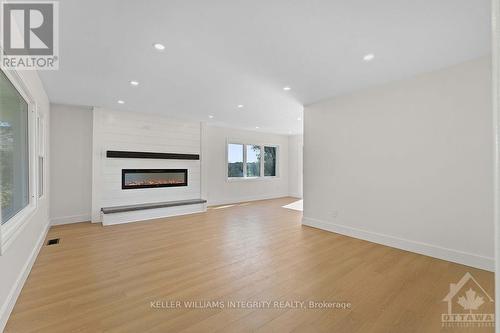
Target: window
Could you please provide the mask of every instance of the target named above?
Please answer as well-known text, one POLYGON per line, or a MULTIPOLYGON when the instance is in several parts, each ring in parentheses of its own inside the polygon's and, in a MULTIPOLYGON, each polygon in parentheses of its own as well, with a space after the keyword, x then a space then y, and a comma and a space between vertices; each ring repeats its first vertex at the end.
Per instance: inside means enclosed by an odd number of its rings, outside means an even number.
POLYGON ((38 198, 42 198, 44 194, 44 157, 42 156, 38 156, 38 198))
POLYGON ((276 147, 272 147, 266 146, 264 148, 264 176, 276 176, 276 147))
POLYGON ((37 127, 38 149, 38 198, 42 198, 44 194, 45 190, 45 164, 44 166, 45 158, 45 143, 44 122, 44 118, 40 114, 37 119, 37 127))
POLYGON ((228 177, 243 177, 243 144, 228 144, 228 177))
POLYGON ((1 225, 7 222, 29 204, 29 150, 28 143, 29 139, 28 126, 28 104, 20 94, 4 73, 0 71, 0 182, 1 216, 1 225))
POLYGON ((247 150, 246 151, 246 177, 259 177, 260 175, 260 171, 261 165, 260 167, 261 153, 261 147, 257 145, 246 145, 247 150))
POLYGON ((251 179, 267 177, 274 177, 278 176, 278 146, 272 146, 252 144, 229 143, 227 146, 228 166, 228 172, 227 174, 229 179, 251 179))

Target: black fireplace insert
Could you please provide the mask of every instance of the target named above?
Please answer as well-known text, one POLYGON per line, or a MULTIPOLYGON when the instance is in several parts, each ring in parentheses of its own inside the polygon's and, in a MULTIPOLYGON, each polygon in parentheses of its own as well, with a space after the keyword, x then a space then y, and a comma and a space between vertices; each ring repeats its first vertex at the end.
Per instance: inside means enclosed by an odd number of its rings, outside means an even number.
POLYGON ((159 187, 169 187, 188 186, 188 174, 187 169, 122 169, 122 189, 158 188, 159 187))

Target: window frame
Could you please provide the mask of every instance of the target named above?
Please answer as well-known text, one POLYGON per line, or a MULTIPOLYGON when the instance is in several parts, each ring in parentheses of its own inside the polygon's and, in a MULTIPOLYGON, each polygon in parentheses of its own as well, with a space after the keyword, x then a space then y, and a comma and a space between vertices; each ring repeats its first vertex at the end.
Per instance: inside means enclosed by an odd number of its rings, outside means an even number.
POLYGON ((13 242, 25 227, 28 221, 36 211, 38 206, 37 193, 38 152, 37 141, 37 105, 32 95, 20 76, 16 71, 2 71, 28 105, 28 183, 29 197, 28 205, 21 210, 5 223, 0 225, 0 255, 4 254, 7 249, 13 242))
POLYGON ((238 177, 241 178, 252 179, 256 179, 261 178, 263 174, 262 169, 263 163, 263 146, 258 144, 244 144, 244 161, 243 159, 244 172, 243 177, 238 177), (248 146, 259 146, 260 152, 260 156, 261 156, 259 164, 259 176, 253 176, 251 177, 247 176, 248 149, 248 146))
POLYGON ((279 150, 280 150, 278 145, 269 145, 265 144, 267 145, 262 145, 261 150, 262 155, 263 157, 261 160, 261 170, 263 177, 268 178, 274 178, 279 177, 279 161, 280 157, 279 154, 279 150), (270 147, 275 148, 276 151, 275 176, 265 176, 265 147, 270 147))
POLYGON ((251 181, 269 180, 280 179, 280 144, 269 144, 265 143, 248 141, 244 140, 234 139, 227 139, 225 149, 225 164, 226 182, 251 181), (229 175, 228 164, 229 144, 237 144, 243 146, 243 177, 230 177, 229 175), (246 177, 247 171, 247 146, 251 145, 260 146, 261 155, 260 166, 260 176, 252 177, 246 177), (264 176, 264 162, 265 156, 264 151, 264 147, 274 147, 276 150, 276 176, 264 176))
POLYGON ((37 153, 36 157, 37 169, 36 168, 37 174, 36 184, 37 188, 37 200, 42 200, 46 198, 47 178, 47 169, 46 146, 46 129, 45 118, 43 114, 36 112, 36 125, 37 153), (40 167, 40 157, 43 161, 43 165, 40 167), (40 174, 40 168, 42 169, 40 174))
POLYGON ((245 144, 234 141, 227 141, 225 149, 225 165, 226 179, 233 179, 231 180, 244 178, 246 174, 246 146, 245 144), (238 145, 242 145, 243 155, 243 160, 242 158, 243 164, 242 172, 243 176, 241 177, 230 177, 229 174, 229 170, 228 166, 229 162, 229 145, 231 144, 238 145))

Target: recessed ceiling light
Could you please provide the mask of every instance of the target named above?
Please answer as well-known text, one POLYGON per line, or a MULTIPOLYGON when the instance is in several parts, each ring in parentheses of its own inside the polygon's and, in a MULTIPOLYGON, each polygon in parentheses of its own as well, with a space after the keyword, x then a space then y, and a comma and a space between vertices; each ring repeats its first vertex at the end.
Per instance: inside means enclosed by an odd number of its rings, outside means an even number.
POLYGON ((240 104, 236 106, 238 107, 236 108, 242 108, 245 106, 241 104, 240 104))
POLYGON ((213 119, 215 117, 212 115, 207 116, 211 119, 213 119))
POLYGON ((288 91, 291 90, 291 87, 287 86, 283 88, 284 91, 288 91))
POLYGON ((366 54, 363 58, 364 61, 368 62, 374 59, 374 54, 370 53, 368 54, 366 54))
POLYGON ((120 104, 124 104, 126 103, 122 100, 118 100, 117 103, 120 104))
POLYGON ((154 45, 153 43, 153 47, 157 50, 161 51, 165 50, 165 46, 163 44, 159 43, 155 43, 154 45))
POLYGON ((303 119, 300 117, 298 117, 297 120, 300 121, 303 119))
POLYGON ((128 83, 130 83, 130 85, 134 86, 138 86, 139 84, 139 82, 134 80, 132 80, 128 83))
POLYGON ((256 125, 255 129, 259 129, 261 127, 257 126, 256 125))

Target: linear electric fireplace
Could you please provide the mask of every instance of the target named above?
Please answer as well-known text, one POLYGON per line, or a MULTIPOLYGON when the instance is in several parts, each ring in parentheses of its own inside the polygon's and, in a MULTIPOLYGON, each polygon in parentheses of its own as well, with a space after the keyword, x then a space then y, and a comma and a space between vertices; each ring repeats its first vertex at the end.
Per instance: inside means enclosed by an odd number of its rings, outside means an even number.
POLYGON ((167 187, 188 186, 188 178, 187 169, 122 169, 122 189, 154 188, 161 187, 167 187))

